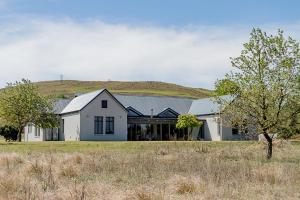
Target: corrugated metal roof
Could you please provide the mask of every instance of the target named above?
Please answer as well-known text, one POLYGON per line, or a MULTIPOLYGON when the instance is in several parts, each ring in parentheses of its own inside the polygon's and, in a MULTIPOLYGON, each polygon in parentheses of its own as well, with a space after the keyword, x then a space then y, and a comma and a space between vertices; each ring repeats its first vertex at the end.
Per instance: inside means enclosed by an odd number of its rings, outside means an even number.
POLYGON ((61 114, 63 114, 77 111, 81 110, 85 106, 91 101, 105 89, 100 89, 102 90, 99 90, 92 92, 81 95, 71 100, 71 102, 62 110, 61 114))
MULTIPOLYGON (((114 97, 126 108, 131 107, 144 115, 157 115, 163 111, 169 108, 180 114, 185 114, 204 115, 211 114, 219 112, 219 105, 211 98, 207 98, 203 99, 195 100, 184 98, 171 97, 151 96, 141 96, 123 95, 119 95, 115 94, 114 97)), ((79 111, 91 101, 98 95, 106 89, 102 89, 96 91, 84 94, 73 99, 69 102, 67 106, 64 104, 67 104, 67 101, 61 102, 61 106, 56 110, 61 110, 61 114, 79 111)), ((233 98, 228 95, 221 98, 233 98)))
POLYGON ((53 111, 55 114, 60 114, 63 110, 71 101, 71 99, 59 99, 54 102, 53 111))
MULTIPOLYGON (((206 98, 202 99, 194 100, 190 108, 188 113, 190 114, 197 115, 205 115, 212 114, 220 112, 220 107, 218 103, 212 98, 206 98)), ((227 96, 222 96, 221 98, 227 99, 229 100, 233 98, 229 95, 225 95, 227 96)))
POLYGON ((193 100, 184 98, 169 97, 147 96, 142 96, 120 95, 114 95, 118 101, 120 101, 126 108, 131 107, 132 107, 143 114, 144 115, 152 115, 150 114, 156 115, 168 108, 170 108, 180 114, 188 113, 188 112, 193 100), (151 109, 153 109, 153 114, 151 110, 151 109))

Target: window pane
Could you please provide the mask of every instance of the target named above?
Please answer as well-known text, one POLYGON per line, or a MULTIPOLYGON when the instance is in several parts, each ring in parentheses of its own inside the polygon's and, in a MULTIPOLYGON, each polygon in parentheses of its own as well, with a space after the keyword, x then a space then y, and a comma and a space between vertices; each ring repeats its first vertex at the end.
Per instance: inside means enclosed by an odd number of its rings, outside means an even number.
POLYGON ((102 108, 107 108, 107 100, 102 100, 102 108))
POLYGON ((35 136, 38 137, 40 136, 40 128, 36 127, 35 130, 35 136))
POLYGON ((63 124, 61 125, 62 131, 61 131, 63 135, 64 133, 64 122, 65 122, 63 118, 61 122, 63 124))
POLYGON ((106 134, 113 134, 114 132, 114 117, 106 117, 106 134))
POLYGON ((28 124, 28 133, 32 133, 32 124, 28 124))
POLYGON ((99 116, 95 116, 94 119, 94 134, 103 134, 103 117, 99 116))
POLYGON ((239 131, 238 127, 233 127, 232 130, 232 135, 238 135, 239 131))

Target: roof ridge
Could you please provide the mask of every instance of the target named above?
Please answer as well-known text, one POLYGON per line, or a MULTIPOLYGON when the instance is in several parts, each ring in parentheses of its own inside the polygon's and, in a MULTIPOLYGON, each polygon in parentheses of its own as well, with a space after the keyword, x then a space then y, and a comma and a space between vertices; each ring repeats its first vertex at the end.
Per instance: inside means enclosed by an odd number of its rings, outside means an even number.
POLYGON ((158 98, 167 98, 182 99, 190 100, 194 100, 196 99, 186 97, 172 96, 166 96, 150 95, 137 95, 131 94, 133 95, 127 94, 122 94, 116 93, 112 93, 113 95, 122 96, 137 97, 143 97, 158 98))
MULTIPOLYGON (((61 114, 69 113, 72 112, 79 111, 83 108, 88 104, 95 98, 104 91, 107 89, 99 89, 101 90, 97 90, 92 92, 86 93, 77 97, 73 98, 67 106, 62 110, 61 114), (87 101, 81 104, 80 102, 79 105, 77 105, 76 104, 76 101, 78 101, 79 101, 87 97, 89 96, 87 95, 92 95, 90 99, 87 99, 87 101), (75 103, 75 105, 72 106, 74 106, 78 108, 76 108, 70 109, 70 112, 67 108, 68 108, 71 104, 71 107, 73 102, 74 105, 75 103), (66 108, 68 110, 66 112, 66 108)), ((77 104, 79 103, 77 102, 77 104)))

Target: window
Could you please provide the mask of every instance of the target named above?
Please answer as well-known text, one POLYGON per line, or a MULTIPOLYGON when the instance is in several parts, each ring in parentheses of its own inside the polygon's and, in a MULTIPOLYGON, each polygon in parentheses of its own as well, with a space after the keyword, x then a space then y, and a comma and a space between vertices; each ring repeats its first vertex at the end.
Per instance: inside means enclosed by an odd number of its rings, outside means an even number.
POLYGON ((107 100, 102 100, 102 108, 107 108, 107 100))
POLYGON ((40 129, 41 128, 37 127, 35 129, 35 137, 40 137, 40 129))
POLYGON ((32 133, 32 124, 30 122, 28 125, 28 133, 32 133))
POLYGON ((103 134, 103 117, 101 116, 95 116, 94 119, 94 134, 103 134))
POLYGON ((65 121, 66 120, 62 119, 61 124, 61 133, 64 134, 64 129, 65 121))
POLYGON ((238 127, 233 127, 232 130, 232 135, 238 135, 239 134, 239 130, 238 127))
POLYGON ((222 132, 221 127, 221 122, 218 121, 217 123, 218 135, 221 135, 221 130, 222 132))
POLYGON ((106 117, 106 134, 114 134, 114 117, 106 117))

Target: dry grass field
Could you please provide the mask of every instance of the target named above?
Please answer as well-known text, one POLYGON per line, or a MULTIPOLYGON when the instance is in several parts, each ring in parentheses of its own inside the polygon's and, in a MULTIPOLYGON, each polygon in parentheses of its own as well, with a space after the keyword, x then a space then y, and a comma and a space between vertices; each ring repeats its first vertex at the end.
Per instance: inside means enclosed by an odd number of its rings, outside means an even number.
POLYGON ((274 149, 274 157, 269 161, 264 158, 264 145, 256 142, 64 142, 10 143, 0 142, 0 199, 71 199, 122 199, 127 200, 198 199, 300 199, 300 142, 276 142, 274 149))

